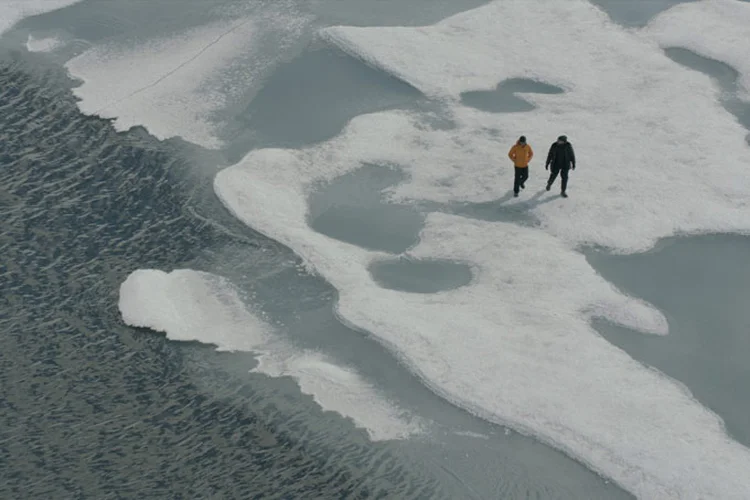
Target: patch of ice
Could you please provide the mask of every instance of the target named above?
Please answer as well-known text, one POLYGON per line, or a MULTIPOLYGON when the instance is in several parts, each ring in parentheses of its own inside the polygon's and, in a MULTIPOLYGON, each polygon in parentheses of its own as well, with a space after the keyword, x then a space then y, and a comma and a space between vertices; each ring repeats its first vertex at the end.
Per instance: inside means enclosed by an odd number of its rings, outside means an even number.
POLYGON ((271 376, 290 376, 297 380, 303 393, 310 394, 323 409, 351 417, 359 427, 366 429, 372 440, 404 439, 422 433, 424 429, 421 420, 399 409, 380 395, 378 389, 364 379, 353 369, 331 363, 320 353, 307 351, 298 355, 285 356, 265 355, 260 358, 260 364, 256 370, 271 376))
POLYGON ((600 337, 588 322, 599 315, 651 333, 666 334, 666 319, 649 305, 621 294, 594 272, 576 248, 589 242, 631 252, 649 248, 657 239, 680 232, 750 230, 750 185, 742 183, 750 157, 742 129, 720 105, 710 79, 671 62, 653 41, 613 24, 600 10, 581 0, 503 0, 453 17, 428 28, 331 28, 322 35, 371 65, 388 71, 449 105, 456 128, 435 130, 423 124, 421 115, 395 111, 355 117, 339 137, 304 150, 260 149, 217 175, 214 189, 225 205, 245 223, 288 246, 339 290, 338 313, 343 319, 371 332, 409 365, 437 393, 484 418, 533 434, 577 457, 642 498, 747 498, 750 494, 750 451, 728 437, 718 417, 695 401, 682 385, 645 367, 600 337), (319 181, 329 181, 364 164, 401 165, 409 179, 391 191, 392 199, 476 203, 500 199, 512 185, 512 169, 504 156, 510 144, 524 133, 538 149, 524 197, 497 205, 529 210, 541 223, 538 228, 479 221, 447 214, 431 214, 410 257, 472 262, 476 278, 467 286, 430 295, 380 289, 367 271, 369 264, 385 256, 313 232, 306 223, 308 191, 319 181), (510 116, 482 112, 459 104, 462 91, 491 89, 508 78, 530 78, 565 87, 564 95, 525 95, 538 109, 510 116), (538 167, 554 137, 566 131, 576 145, 579 167, 571 176, 571 198, 565 200, 543 191, 545 172, 538 167), (721 168, 722 176, 705 175, 712 168, 721 168))
POLYGON ((38 39, 29 34, 26 45, 28 52, 50 52, 54 50, 62 44, 62 41, 59 39, 54 37, 42 38, 38 39))
MULTIPOLYGON (((177 136, 207 148, 220 148, 223 144, 219 137, 215 114, 226 107, 229 99, 257 86, 267 72, 277 62, 273 57, 256 54, 254 49, 265 34, 270 32, 294 39, 307 24, 306 18, 272 13, 257 17, 244 17, 228 22, 215 22, 169 38, 155 39, 127 45, 121 43, 97 46, 70 60, 66 65, 71 74, 84 82, 73 91, 80 98, 79 107, 83 113, 115 119, 117 130, 126 130, 133 126, 144 125, 156 138, 165 139, 177 136)), ((281 51, 283 43, 277 44, 281 51)))
POLYGON ((59 9, 79 2, 81 0, 3 0, 0 4, 0 34, 2 34, 23 18, 41 14, 59 9))
POLYGON ((221 351, 252 351, 267 343, 271 338, 272 330, 270 325, 246 309, 236 289, 224 278, 208 273, 185 269, 168 273, 158 270, 143 269, 132 272, 120 286, 119 307, 124 322, 131 326, 142 327, 165 333, 170 340, 183 341, 195 341, 214 344, 221 351))
POLYGON ((339 313, 345 320, 371 332, 396 353, 439 394, 482 417, 533 434, 578 457, 632 491, 649 498, 673 498, 695 490, 704 494, 727 493, 726 499, 750 491, 741 471, 750 466, 750 453, 727 437, 718 418, 694 401, 680 385, 644 367, 600 337, 588 324, 587 315, 592 303, 610 303, 597 313, 619 311, 612 320, 627 318, 634 326, 645 325, 654 332, 664 333, 665 319, 650 307, 619 294, 590 268, 584 258, 545 232, 509 224, 471 221, 451 215, 432 214, 413 256, 475 261, 478 271, 475 284, 432 295, 406 293, 378 288, 367 272, 368 263, 383 256, 315 233, 305 227, 304 202, 296 210, 285 202, 293 188, 271 182, 269 178, 302 176, 311 165, 290 161, 282 163, 261 159, 276 156, 267 150, 248 156, 246 163, 222 171, 215 182, 218 196, 245 222, 294 249, 340 291, 339 313))
POLYGON ((490 436, 484 434, 478 433, 471 431, 455 431, 454 434, 457 435, 461 436, 470 437, 477 439, 489 440, 490 436))
MULTIPOLYGON (((411 179, 392 192, 396 200, 423 199, 438 201, 489 201, 500 198, 512 185, 512 168, 507 166, 506 151, 519 135, 526 135, 538 153, 531 165, 529 186, 544 186, 546 174, 542 167, 549 145, 559 134, 567 134, 577 149, 578 169, 571 173, 571 200, 552 199, 542 193, 528 207, 539 218, 544 229, 574 245, 597 244, 622 251, 644 251, 659 238, 678 233, 749 231, 750 187, 736 180, 745 178, 750 158, 743 127, 717 101, 717 90, 707 76, 685 69, 665 56, 655 42, 615 25, 603 12, 583 0, 548 0, 530 5, 522 0, 507 0, 460 14, 433 26, 414 28, 335 27, 323 30, 323 36, 351 54, 392 73, 426 93, 453 103, 454 131, 422 130, 404 117, 387 122, 356 125, 371 130, 341 138, 335 147, 364 160, 380 157, 408 167, 411 179), (488 89, 509 78, 524 78, 555 84, 567 90, 562 95, 523 94, 537 109, 524 113, 502 114, 487 113, 459 105, 461 92, 488 89), (706 176, 708 170, 721 167, 722 176, 706 176), (359 138, 369 134, 370 144, 359 138), (501 130, 496 137, 487 130, 501 130), (713 151, 723 151, 719 160, 713 151)), ((510 203, 530 204, 522 199, 510 203)))
POLYGON ((723 62, 739 72, 744 99, 750 99, 750 38, 750 3, 736 0, 703 0, 678 5, 662 13, 653 19, 645 29, 645 33, 653 37, 664 47, 680 47, 688 49, 702 56, 723 62))
POLYGON ((165 333, 168 339, 180 341, 193 341, 216 345, 218 350, 255 352, 260 355, 259 366, 254 370, 274 377, 289 376, 298 381, 302 392, 310 394, 323 409, 336 412, 352 419, 357 426, 365 429, 373 440, 403 439, 423 431, 420 420, 401 410, 351 368, 340 366, 328 360, 321 353, 296 351, 275 337, 272 326, 247 309, 235 287, 224 278, 208 273, 185 269, 168 272, 143 269, 132 272, 120 287, 119 307, 124 323, 165 333))

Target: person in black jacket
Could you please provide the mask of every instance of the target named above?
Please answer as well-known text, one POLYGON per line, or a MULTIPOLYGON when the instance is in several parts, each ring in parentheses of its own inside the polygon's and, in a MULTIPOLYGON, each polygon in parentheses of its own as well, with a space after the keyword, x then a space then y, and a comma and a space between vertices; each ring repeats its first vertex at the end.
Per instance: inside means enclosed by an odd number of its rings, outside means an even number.
POLYGON ((571 143, 567 141, 567 137, 562 135, 550 147, 545 165, 545 169, 550 170, 550 176, 547 183, 546 189, 548 192, 556 179, 559 173, 561 177, 561 196, 567 198, 566 190, 567 186, 569 169, 575 169, 576 163, 574 151, 571 143))

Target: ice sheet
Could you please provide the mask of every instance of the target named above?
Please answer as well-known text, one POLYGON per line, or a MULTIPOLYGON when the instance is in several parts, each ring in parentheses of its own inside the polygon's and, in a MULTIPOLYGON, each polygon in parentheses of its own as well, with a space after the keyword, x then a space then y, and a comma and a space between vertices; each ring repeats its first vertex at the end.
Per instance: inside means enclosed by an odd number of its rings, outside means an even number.
POLYGON ((750 452, 725 436, 720 420, 693 400, 681 386, 645 368, 599 337, 586 321, 591 314, 601 314, 656 333, 664 333, 665 318, 645 304, 620 295, 588 266, 585 259, 545 232, 510 224, 473 221, 450 215, 431 214, 420 244, 411 253, 414 257, 451 259, 474 262, 477 271, 474 285, 432 295, 406 293, 378 288, 366 271, 368 263, 384 256, 331 239, 307 229, 302 183, 312 174, 320 155, 266 150, 251 153, 243 163, 220 172, 215 182, 216 192, 227 206, 245 222, 294 249, 341 292, 338 312, 344 319, 377 335, 438 393, 485 418, 529 432, 577 456, 644 498, 689 498, 696 491, 709 497, 738 498, 750 491, 742 471, 750 465, 750 452))
POLYGON ((240 19, 229 24, 217 23, 192 30, 179 37, 155 40, 134 47, 120 46, 98 46, 69 61, 66 66, 72 75, 85 83, 73 90, 80 99, 79 107, 83 113, 116 119, 114 124, 118 130, 126 130, 133 126, 144 125, 150 133, 161 139, 177 136, 211 149, 221 145, 211 122, 211 114, 223 106, 222 96, 200 91, 212 73, 227 65, 241 50, 249 48, 252 44, 255 27, 252 19, 240 19))
POLYGON ((750 100, 750 39, 750 3, 736 0, 704 0, 678 5, 662 13, 649 23, 644 32, 652 36, 664 47, 683 47, 705 57, 721 61, 737 70, 741 76, 740 80, 745 100, 750 100))
POLYGON ((403 293, 378 288, 366 272, 367 263, 381 256, 306 230, 304 204, 291 208, 285 184, 275 180, 302 177, 312 165, 295 161, 282 152, 262 151, 247 158, 246 164, 223 171, 216 180, 217 194, 244 221, 295 249, 340 290, 339 314, 347 320, 374 333, 408 362, 437 392, 484 417, 534 433, 580 457, 645 497, 665 497, 697 487, 711 493, 715 474, 726 475, 728 497, 737 497, 742 468, 750 465, 747 450, 726 438, 717 418, 699 405, 679 386, 640 365, 599 337, 587 324, 586 313, 592 303, 598 315, 613 311, 615 319, 626 310, 634 325, 662 333, 665 320, 653 309, 620 295, 593 272, 584 259, 544 232, 508 224, 471 221, 449 215, 432 215, 420 245, 411 253, 416 257, 468 260, 478 264, 475 285, 433 295, 403 293), (705 455, 725 456, 718 471, 702 463, 705 455), (697 475, 692 468, 706 470, 697 475))
POLYGON ((355 118, 337 139, 300 151, 270 149, 251 152, 242 162, 219 173, 214 184, 218 196, 239 219, 290 247, 340 291, 338 312, 343 319, 373 333, 407 363, 437 393, 485 418, 524 430, 573 454, 642 498, 747 498, 750 494, 750 451, 728 438, 718 417, 703 407, 679 384, 638 363, 597 335, 588 322, 596 314, 651 333, 666 333, 666 319, 647 304, 625 297, 600 278, 575 249, 579 244, 598 243, 622 251, 646 250, 659 238, 679 232, 750 229, 750 185, 742 183, 750 157, 743 130, 719 104, 711 80, 672 63, 652 40, 617 26, 591 4, 575 0, 503 0, 424 28, 336 28, 324 30, 322 36, 372 65, 390 72, 449 105, 456 128, 433 130, 416 114, 393 111, 355 118), (328 180, 366 164, 400 165, 410 178, 391 192, 393 198, 467 203, 484 202, 503 198, 512 184, 512 170, 504 155, 517 136, 525 133, 543 159, 553 138, 566 132, 576 145, 579 169, 572 174, 570 200, 543 192, 543 171, 535 160, 523 197, 496 205, 531 211, 540 221, 538 228, 479 221, 446 214, 431 214, 411 257, 456 259, 473 265, 475 279, 469 286, 430 295, 380 289, 366 271, 370 262, 386 257, 314 232, 306 225, 308 190, 318 182, 328 180), (498 115, 460 106, 461 92, 491 88, 507 78, 533 78, 566 88, 562 95, 524 95, 539 107, 532 112, 498 115), (722 176, 705 175, 711 167, 722 169, 722 176))
MULTIPOLYGON (((81 99, 79 106, 82 112, 115 119, 117 130, 126 130, 133 126, 144 125, 156 138, 165 139, 177 136, 207 148, 222 147, 215 115, 227 105, 228 100, 256 86, 276 61, 273 57, 256 53, 255 47, 266 32, 281 33, 293 39, 308 22, 305 18, 271 12, 259 17, 242 17, 229 22, 216 22, 167 38, 154 39, 129 45, 121 43, 97 46, 70 60, 66 65, 71 74, 84 82, 73 91, 81 99)), ((279 42, 278 47, 281 51, 283 43, 279 42)))
POLYGON ((274 377, 289 376, 297 380, 303 393, 311 395, 323 409, 337 412, 352 419, 356 425, 365 429, 373 440, 400 439, 422 432, 423 424, 420 420, 399 409, 353 369, 337 365, 318 352, 295 350, 278 338, 273 329, 261 316, 248 310, 235 287, 222 277, 203 272, 185 269, 169 272, 143 269, 132 272, 121 285, 119 307, 124 322, 132 326, 148 328, 165 333, 170 340, 193 341, 216 345, 218 350, 255 352, 260 355, 260 363, 255 370, 274 377))
MULTIPOLYGON (((519 135, 525 134, 538 153, 531 165, 531 190, 544 185, 545 172, 541 167, 550 143, 560 134, 567 134, 577 150, 578 169, 571 174, 570 200, 550 199, 544 193, 529 206, 547 231, 575 245, 593 243, 624 251, 648 250, 658 238, 677 233, 709 231, 747 231, 749 227, 750 185, 736 181, 746 176, 750 153, 744 139, 747 132, 717 103, 716 92, 708 77, 685 69, 668 59, 650 38, 638 36, 613 24, 604 13, 584 1, 547 0, 530 5, 522 0, 508 0, 454 16, 434 26, 415 28, 374 28, 336 27, 323 30, 323 36, 353 55, 394 74, 427 93, 455 103, 453 111, 458 130, 420 132, 417 127, 401 126, 396 132, 383 130, 381 144, 396 141, 396 152, 384 147, 380 155, 408 166, 413 180, 395 190, 396 197, 445 201, 490 201, 506 193, 512 182, 505 152, 519 135), (525 94, 523 98, 539 106, 528 113, 492 114, 458 105, 461 92, 492 89, 501 81, 511 78, 530 78, 566 88, 566 93, 557 95, 525 94), (705 175, 711 168, 722 168, 721 176, 705 175), (405 143, 420 143, 405 150, 405 143)), ((379 154, 357 137, 339 148, 371 155, 379 154)))
POLYGON ((48 12, 62 8, 76 3, 81 0, 2 0, 0 3, 0 34, 6 31, 23 18, 48 12))
POLYGON ((351 418, 360 427, 365 428, 372 440, 381 440, 404 439, 423 433, 427 424, 421 419, 401 410, 394 404, 385 399, 374 386, 361 377, 354 369, 332 363, 321 353, 306 351, 296 355, 284 355, 268 354, 261 357, 259 367, 255 370, 271 376, 290 376, 297 380, 302 392, 313 396, 314 400, 325 410, 332 411, 351 418))

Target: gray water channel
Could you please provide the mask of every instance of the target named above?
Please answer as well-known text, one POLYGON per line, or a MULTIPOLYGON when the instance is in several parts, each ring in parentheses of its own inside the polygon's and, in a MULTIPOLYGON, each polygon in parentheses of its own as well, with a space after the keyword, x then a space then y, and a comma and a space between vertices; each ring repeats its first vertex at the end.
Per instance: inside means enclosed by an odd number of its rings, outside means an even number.
POLYGON ((284 147, 297 148, 328 139, 339 134, 347 123, 357 115, 401 107, 410 107, 422 97, 421 93, 411 86, 384 73, 371 68, 336 49, 321 46, 305 52, 273 73, 251 102, 235 119, 236 134, 229 149, 230 160, 242 158, 248 149, 248 144, 260 147, 284 147))
POLYGON ((603 10, 617 23, 627 27, 642 27, 648 24, 651 19, 662 12, 678 4, 691 2, 695 0, 590 0, 593 4, 598 6, 603 10))
POLYGON ((730 435, 746 446, 750 446, 750 305, 750 237, 734 235, 708 235, 663 240, 654 251, 636 255, 616 256, 594 251, 587 252, 588 260, 604 278, 626 292, 649 301, 665 314, 669 322, 670 332, 667 336, 645 335, 602 322, 597 323, 597 328, 603 336, 638 360, 684 383, 699 401, 723 418, 730 435))

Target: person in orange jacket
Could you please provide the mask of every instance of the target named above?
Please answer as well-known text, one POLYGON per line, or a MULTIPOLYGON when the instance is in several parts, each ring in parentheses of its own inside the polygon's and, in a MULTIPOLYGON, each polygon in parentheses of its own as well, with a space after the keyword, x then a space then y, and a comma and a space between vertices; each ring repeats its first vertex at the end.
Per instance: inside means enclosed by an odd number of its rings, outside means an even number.
POLYGON ((525 136, 521 136, 518 140, 516 144, 513 145, 508 154, 509 158, 513 161, 515 173, 514 180, 514 197, 518 197, 519 193, 519 189, 525 189, 525 183, 528 178, 528 166, 534 154, 533 150, 529 144, 527 144, 525 136))

